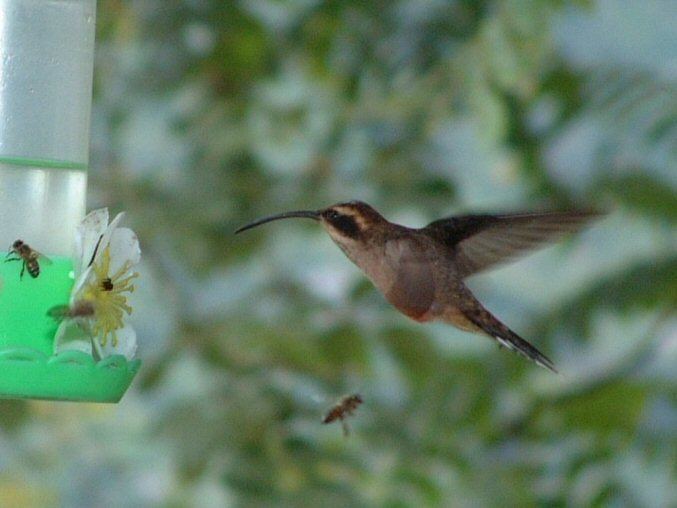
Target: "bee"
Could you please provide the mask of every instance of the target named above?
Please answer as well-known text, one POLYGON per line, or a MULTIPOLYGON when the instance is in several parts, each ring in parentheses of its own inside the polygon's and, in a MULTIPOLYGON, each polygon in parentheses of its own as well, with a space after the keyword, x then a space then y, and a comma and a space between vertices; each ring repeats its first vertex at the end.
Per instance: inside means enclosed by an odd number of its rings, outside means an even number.
POLYGON ((47 311, 47 315, 53 318, 58 322, 68 319, 88 318, 93 316, 95 312, 94 306, 91 302, 83 300, 73 302, 73 305, 58 305, 51 308, 47 311))
POLYGON ((340 400, 327 412, 322 421, 323 424, 331 423, 337 420, 337 419, 341 421, 344 436, 349 436, 349 428, 345 419, 352 414, 363 401, 362 397, 358 394, 346 395, 340 400))
POLYGON ((12 244, 6 257, 5 262, 14 261, 22 261, 22 268, 20 274, 20 278, 21 280, 26 270, 32 278, 37 278, 40 273, 40 265, 37 259, 40 259, 47 264, 51 264, 51 260, 39 252, 33 249, 26 243, 19 239, 12 244), (14 255, 17 257, 9 257, 14 255))

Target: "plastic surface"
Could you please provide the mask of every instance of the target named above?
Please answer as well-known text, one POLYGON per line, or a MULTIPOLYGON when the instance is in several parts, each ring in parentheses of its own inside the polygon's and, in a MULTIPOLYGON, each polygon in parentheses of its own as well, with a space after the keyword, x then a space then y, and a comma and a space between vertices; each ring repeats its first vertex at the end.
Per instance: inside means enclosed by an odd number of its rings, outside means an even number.
POLYGON ((52 356, 54 335, 58 325, 46 312, 53 306, 68 303, 73 282, 72 261, 66 257, 50 258, 51 265, 42 261, 40 275, 34 279, 26 272, 20 279, 21 261, 0 262, 0 398, 24 398, 100 402, 118 402, 129 386, 140 366, 140 360, 128 361, 122 356, 116 355, 96 363, 90 355, 77 351, 67 351, 52 356))
POLYGON ((19 238, 48 256, 67 256, 71 254, 76 228, 84 216, 87 176, 86 172, 78 170, 31 168, 0 163, 0 250, 6 250, 10 244, 19 238))
POLYGON ((45 167, 39 160, 46 160, 49 168, 60 161, 84 170, 88 160, 94 45, 95 11, 96 0, 0 0, 0 162, 14 163, 18 160, 27 159, 23 165, 45 167))
POLYGON ((77 226, 84 217, 93 67, 96 0, 0 0, 0 247, 4 252, 18 238, 52 259, 52 265, 40 259, 41 273, 34 279, 27 271, 20 280, 22 262, 0 260, 0 397, 106 402, 118 402, 139 368, 140 361, 129 361, 118 355, 96 363, 87 353, 72 351, 52 355, 56 322, 46 314, 51 307, 68 303, 73 282, 71 252, 77 226))
POLYGON ((39 260, 41 272, 37 278, 33 278, 26 272, 20 280, 21 261, 4 262, 5 254, 3 251, 0 263, 0 279, 2 283, 0 290, 0 352, 6 348, 17 347, 27 347, 48 355, 52 353, 53 345, 53 338, 57 328, 55 320, 47 315, 47 311, 53 306, 67 304, 73 283, 72 272, 72 263, 70 258, 57 257, 51 258, 52 265, 39 260))
POLYGON ((95 363, 91 356, 78 351, 67 351, 51 357, 27 348, 16 348, 0 350, 0 398, 27 398, 57 400, 100 402, 114 403, 119 401, 131 383, 141 364, 140 360, 127 361, 123 356, 117 355, 95 363))
POLYGON ((69 255, 76 225, 84 217, 92 88, 96 0, 0 0, 0 246, 1 250, 18 238, 31 242, 46 255, 69 255))

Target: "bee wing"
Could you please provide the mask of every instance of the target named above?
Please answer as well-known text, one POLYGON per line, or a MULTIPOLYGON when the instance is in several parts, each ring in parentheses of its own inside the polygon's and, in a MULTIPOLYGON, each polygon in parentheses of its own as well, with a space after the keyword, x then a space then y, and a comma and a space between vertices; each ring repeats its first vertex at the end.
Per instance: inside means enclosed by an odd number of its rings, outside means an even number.
POLYGON ((54 264, 53 263, 53 262, 50 258, 43 254, 38 251, 33 250, 37 258, 41 259, 40 260, 40 261, 48 265, 54 264))
POLYGON ((52 307, 47 311, 47 315, 51 317, 57 321, 57 322, 61 322, 65 318, 68 313, 69 309, 69 305, 57 305, 52 307))

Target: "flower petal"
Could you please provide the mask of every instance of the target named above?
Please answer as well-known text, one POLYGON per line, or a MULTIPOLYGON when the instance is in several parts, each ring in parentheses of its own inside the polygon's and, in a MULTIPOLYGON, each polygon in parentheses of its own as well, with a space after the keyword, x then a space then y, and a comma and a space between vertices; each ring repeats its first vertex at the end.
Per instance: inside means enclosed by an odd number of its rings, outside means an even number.
POLYGON ((100 244, 99 248, 94 259, 95 262, 99 260, 103 252, 106 247, 110 242, 112 236, 120 223, 124 217, 124 212, 120 212, 111 222, 103 233, 100 244))
POLYGON ((55 351, 70 349, 80 350, 99 358, 120 354, 129 359, 133 358, 137 348, 136 335, 134 329, 120 318, 132 310, 126 302, 126 293, 133 291, 132 281, 137 275, 132 272, 132 267, 140 261, 140 249, 137 236, 131 229, 118 227, 125 214, 120 212, 108 225, 108 212, 106 208, 89 213, 78 228, 74 247, 76 280, 71 293, 71 303, 83 298, 91 302, 96 310, 96 316, 84 328, 72 320, 67 320, 60 324, 55 337, 54 347, 55 351), (106 337, 105 346, 101 345, 102 336, 106 337), (98 334, 92 339, 91 333, 98 334), (115 285, 111 285, 111 278, 115 285))
POLYGON ((109 245, 110 253, 110 265, 109 272, 111 275, 115 274, 122 268, 125 263, 129 263, 130 267, 139 263, 141 254, 138 238, 132 230, 127 228, 117 228, 112 234, 109 245))
POLYGON ((75 281, 74 285, 71 291, 70 302, 71 306, 75 301, 82 299, 80 293, 82 289, 91 277, 95 276, 93 269, 93 266, 88 266, 85 270, 75 281))
POLYGON ((100 347, 103 358, 118 354, 124 355, 129 360, 134 358, 137 348, 136 332, 130 324, 126 324, 121 328, 116 330, 116 344, 114 345, 112 340, 108 340, 105 346, 100 347))
POLYGON ((74 271, 76 279, 86 269, 91 260, 100 237, 107 230, 109 216, 107 208, 103 208, 91 212, 85 217, 78 227, 76 231, 73 254, 74 264, 74 271))
POLYGON ((59 326, 55 335, 53 349, 55 354, 67 350, 76 350, 84 352, 90 355, 92 354, 92 346, 90 336, 72 320, 64 320, 59 326))

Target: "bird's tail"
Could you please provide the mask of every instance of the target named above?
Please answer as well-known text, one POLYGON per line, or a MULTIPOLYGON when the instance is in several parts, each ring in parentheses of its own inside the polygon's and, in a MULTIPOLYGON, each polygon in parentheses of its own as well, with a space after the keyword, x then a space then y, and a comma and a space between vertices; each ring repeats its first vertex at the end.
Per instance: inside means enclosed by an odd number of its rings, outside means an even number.
POLYGON ((558 372, 554 366, 553 362, 527 341, 523 339, 496 318, 477 301, 475 300, 475 304, 472 309, 464 309, 463 313, 468 319, 501 345, 533 361, 538 365, 556 373, 558 372))

